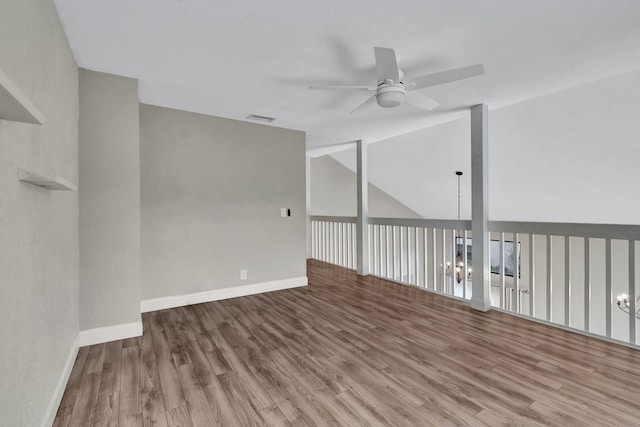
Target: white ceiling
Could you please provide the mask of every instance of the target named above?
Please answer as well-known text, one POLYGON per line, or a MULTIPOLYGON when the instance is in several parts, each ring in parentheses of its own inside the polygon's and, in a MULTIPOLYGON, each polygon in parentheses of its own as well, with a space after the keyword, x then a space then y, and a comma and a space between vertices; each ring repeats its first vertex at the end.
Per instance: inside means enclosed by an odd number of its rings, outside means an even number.
POLYGON ((461 117, 466 106, 483 102, 494 108, 640 68, 640 0, 412 0, 388 2, 367 0, 338 1, 246 0, 54 0, 79 67, 140 79, 140 102, 242 120, 250 113, 276 117, 274 125, 306 131, 308 148, 358 139, 376 141, 461 117), (367 97, 367 93, 339 93, 308 90, 307 85, 320 83, 375 84, 373 46, 393 47, 401 57, 401 66, 409 76, 478 63, 485 64, 486 76, 422 91, 441 102, 441 108, 430 113, 407 106, 390 109, 374 108, 356 117, 347 114, 367 97))

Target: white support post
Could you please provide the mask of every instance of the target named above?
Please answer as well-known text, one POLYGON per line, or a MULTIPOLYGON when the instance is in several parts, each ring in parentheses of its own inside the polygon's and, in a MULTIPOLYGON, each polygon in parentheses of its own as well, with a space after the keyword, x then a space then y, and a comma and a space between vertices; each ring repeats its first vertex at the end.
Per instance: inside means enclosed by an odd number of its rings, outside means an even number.
POLYGON ((472 198, 472 234, 473 238, 472 253, 472 265, 473 271, 471 308, 480 311, 487 311, 491 308, 490 295, 490 243, 488 209, 488 107, 484 104, 474 105, 470 110, 471 128, 471 154, 472 198))
POLYGON ((357 148, 357 225, 357 275, 364 276, 369 274, 369 252, 368 211, 368 169, 367 164, 368 162, 367 145, 366 141, 360 140, 356 142, 357 148))
POLYGON ((306 196, 306 219, 307 241, 307 258, 313 258, 313 250, 312 243, 313 245, 312 233, 311 210, 311 158, 306 156, 306 168, 305 166, 306 178, 305 180, 306 184, 305 190, 306 196))

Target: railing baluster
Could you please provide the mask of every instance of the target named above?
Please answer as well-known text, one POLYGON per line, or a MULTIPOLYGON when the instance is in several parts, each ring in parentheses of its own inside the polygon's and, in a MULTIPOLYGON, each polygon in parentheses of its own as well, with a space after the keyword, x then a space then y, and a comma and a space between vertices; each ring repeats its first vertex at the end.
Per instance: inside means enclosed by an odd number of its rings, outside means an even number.
POLYGON ((325 255, 325 246, 326 248, 325 239, 325 223, 324 221, 320 223, 321 225, 321 237, 322 241, 321 248, 321 260, 326 262, 325 255))
POLYGON ((410 232, 410 227, 405 227, 406 234, 406 238, 404 242, 405 258, 406 258, 405 267, 405 278, 404 283, 410 284, 411 280, 410 276, 411 268, 411 262, 412 256, 410 248, 410 239, 411 241, 410 232))
POLYGON ((341 250, 342 246, 341 235, 341 224, 336 222, 336 253, 337 257, 336 262, 337 265, 342 265, 341 262, 341 250))
POLYGON ((468 237, 467 230, 463 230, 462 248, 462 252, 463 272, 462 270, 463 278, 463 299, 468 299, 467 293, 468 279, 469 274, 468 273, 467 241, 468 237))
POLYGON ((324 261, 329 263, 330 259, 330 243, 329 234, 330 232, 329 227, 330 223, 325 221, 324 225, 325 231, 325 243, 324 241, 325 249, 325 254, 324 261))
POLYGON ((442 260, 442 271, 441 292, 445 293, 446 285, 446 265, 447 261, 446 250, 446 229, 443 228, 441 231, 441 238, 442 260))
POLYGON ((315 252, 315 246, 317 239, 315 233, 315 225, 316 227, 315 221, 311 221, 311 258, 316 259, 315 252))
POLYGON ((348 223, 343 223, 343 265, 344 267, 348 267, 348 255, 349 257, 348 250, 348 223))
POLYGON ((627 293, 629 297, 629 341, 632 345, 636 343, 636 319, 635 315, 636 311, 635 272, 635 240, 628 240, 629 250, 629 281, 627 293))
POLYGON ((552 242, 551 235, 547 235, 547 266, 546 301, 546 321, 552 321, 552 293, 553 289, 552 282, 552 242))
POLYGON ((353 223, 351 225, 351 234, 352 256, 352 269, 357 269, 357 247, 356 242, 357 224, 353 223))
POLYGON ((317 221, 316 222, 316 228, 315 233, 316 231, 315 237, 316 235, 316 243, 315 248, 316 254, 315 258, 320 259, 321 259, 321 250, 320 252, 321 244, 321 237, 320 230, 321 222, 317 221))
POLYGON ((565 235, 565 271, 564 308, 564 323, 566 326, 570 326, 571 288, 571 261, 570 254, 571 256, 570 245, 570 237, 565 235))
POLYGON ((535 258, 534 254, 535 246, 535 235, 530 233, 529 238, 529 286, 529 316, 535 317, 535 258))
POLYGON ((347 244, 347 268, 352 268, 351 263, 351 224, 347 224, 346 235, 345 239, 347 244))
POLYGON ((405 256, 404 251, 404 246, 403 231, 404 227, 400 226, 402 227, 399 227, 399 256, 400 254, 399 264, 400 272, 399 281, 402 282, 404 281, 403 277, 404 271, 404 260, 405 256))
POLYGON ((374 229, 373 225, 369 224, 367 224, 368 241, 367 250, 368 262, 369 268, 369 272, 367 273, 371 274, 372 270, 371 271, 372 265, 373 251, 374 247, 372 243, 372 239, 374 234, 374 229))
POLYGON ((380 254, 379 250, 380 230, 380 225, 373 225, 373 229, 374 239, 371 243, 373 248, 374 259, 372 261, 374 268, 373 267, 374 274, 380 276, 380 254))
POLYGON ((411 270, 411 260, 412 258, 410 248, 410 227, 405 227, 406 234, 406 238, 404 242, 406 263, 405 267, 405 278, 404 282, 408 284, 411 282, 410 274, 411 270))
POLYGON ((455 244, 456 234, 457 234, 455 229, 451 229, 451 237, 450 241, 451 243, 451 248, 450 255, 452 260, 451 263, 452 267, 451 272, 451 277, 449 281, 450 285, 450 294, 455 296, 455 287, 457 282, 456 277, 456 270, 458 267, 456 257, 456 251, 455 244))
POLYGON ((330 254, 330 224, 329 222, 325 222, 325 232, 326 236, 325 241, 325 251, 326 253, 325 262, 329 262, 331 261, 330 254))
POLYGON ((334 256, 336 265, 340 265, 340 250, 339 229, 340 231, 339 223, 335 222, 334 225, 334 231, 335 247, 334 245, 335 251, 334 256))
POLYGON ((431 232, 431 246, 432 268, 432 289, 437 291, 437 255, 436 246, 437 248, 436 239, 436 229, 432 227, 431 232))
POLYGON ((415 261, 414 267, 415 267, 414 271, 415 283, 416 286, 419 286, 419 260, 420 260, 419 253, 419 236, 418 227, 415 227, 414 231, 415 239, 415 258, 414 263, 415 261))
POLYGON ((337 264, 337 239, 336 232, 337 234, 336 226, 336 222, 332 222, 331 225, 331 238, 332 244, 331 248, 332 252, 332 262, 333 264, 337 264))
POLYGON ((389 247, 390 239, 390 227, 387 225, 385 225, 385 254, 386 268, 385 277, 390 278, 391 278, 391 252, 389 247))
POLYGON ((339 223, 335 222, 333 223, 334 241, 334 264, 339 265, 340 265, 340 252, 339 254, 340 248, 339 223))
POLYGON ((331 236, 332 224, 331 222, 327 222, 326 227, 327 225, 327 262, 332 262, 332 238, 331 236))
POLYGON ((428 264, 427 259, 428 261, 427 244, 427 239, 428 231, 426 227, 424 227, 423 229, 422 227, 423 241, 423 286, 426 290, 428 288, 427 284, 428 264))
POLYGON ((358 258, 357 251, 358 253, 357 242, 357 227, 358 227, 356 223, 352 223, 354 224, 351 224, 351 231, 352 253, 352 267, 354 270, 357 269, 358 262, 358 258))
POLYGON ((590 318, 591 296, 591 282, 590 259, 590 251, 591 241, 588 237, 584 239, 584 266, 585 270, 584 275, 585 276, 584 283, 584 330, 588 332, 590 331, 590 318))
POLYGON ((500 288, 499 301, 499 307, 502 309, 506 309, 505 304, 505 276, 505 241, 504 232, 500 232, 499 251, 499 256, 500 264, 499 269, 500 281, 499 290, 500 288))
POLYGON ((520 276, 519 255, 519 237, 518 233, 513 232, 513 258, 512 262, 514 267, 513 268, 513 279, 512 302, 512 308, 516 313, 520 313, 521 310, 520 305, 520 301, 521 297, 520 292, 520 276))
POLYGON ((606 239, 605 254, 606 273, 605 282, 605 300, 606 298, 605 308, 606 336, 610 338, 611 336, 611 310, 613 302, 612 288, 611 249, 611 239, 606 239))
POLYGON ((392 268, 393 266, 392 276, 395 281, 396 278, 396 266, 397 268, 396 261, 397 257, 396 256, 396 226, 392 226, 392 268))
POLYGON ((349 224, 347 223, 343 223, 343 256, 343 266, 348 269, 349 262, 348 233, 349 224))

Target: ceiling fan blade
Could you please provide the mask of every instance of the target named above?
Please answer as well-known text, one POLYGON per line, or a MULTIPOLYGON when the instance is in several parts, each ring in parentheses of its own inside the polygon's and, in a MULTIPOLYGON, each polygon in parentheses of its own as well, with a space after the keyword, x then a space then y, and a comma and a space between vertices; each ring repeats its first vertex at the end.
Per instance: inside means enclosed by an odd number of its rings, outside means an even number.
POLYGON ((352 111, 351 110, 350 114, 359 113, 364 111, 368 109, 372 105, 376 103, 376 95, 374 95, 370 97, 356 108, 352 111))
POLYGON ((484 74, 484 68, 482 64, 477 64, 471 66, 463 67, 425 75, 414 78, 409 83, 405 83, 405 89, 415 90, 443 84, 478 76, 484 74))
POLYGON ((439 103, 435 100, 421 94, 417 92, 413 92, 405 94, 405 101, 406 103, 429 111, 434 109, 438 107, 439 103))
POLYGON ((338 85, 313 85, 308 87, 309 89, 318 90, 357 90, 372 91, 376 91, 378 87, 372 86, 360 86, 338 85))
POLYGON ((396 55, 393 49, 389 48, 374 47, 375 54, 377 75, 378 81, 383 81, 387 79, 393 80, 397 84, 400 80, 396 55))

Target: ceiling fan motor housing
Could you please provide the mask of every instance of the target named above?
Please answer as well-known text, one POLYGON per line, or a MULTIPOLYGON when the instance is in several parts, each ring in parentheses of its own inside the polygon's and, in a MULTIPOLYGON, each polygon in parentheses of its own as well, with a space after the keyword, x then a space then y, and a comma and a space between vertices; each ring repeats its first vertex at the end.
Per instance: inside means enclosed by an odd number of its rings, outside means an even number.
POLYGON ((377 102, 380 107, 389 108, 397 107, 403 103, 406 92, 402 83, 393 84, 393 82, 384 82, 379 85, 377 90, 376 95, 377 102))

